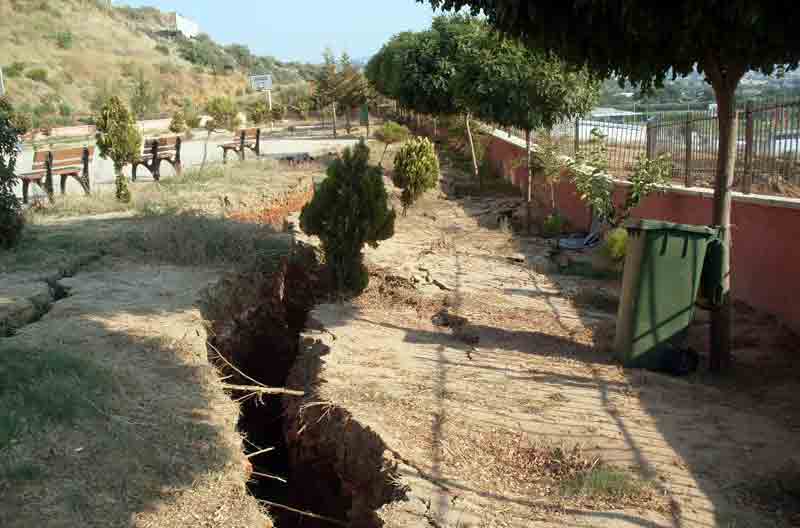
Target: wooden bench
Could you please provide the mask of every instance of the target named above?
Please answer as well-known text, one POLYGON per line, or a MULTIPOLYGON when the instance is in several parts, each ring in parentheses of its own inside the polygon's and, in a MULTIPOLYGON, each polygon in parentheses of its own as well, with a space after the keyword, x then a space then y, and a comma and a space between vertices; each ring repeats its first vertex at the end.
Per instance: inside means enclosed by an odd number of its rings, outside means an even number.
POLYGON ((160 181, 160 169, 161 163, 165 161, 171 164, 177 175, 180 175, 182 169, 181 158, 181 149, 182 141, 180 137, 176 136, 165 137, 146 139, 144 142, 141 158, 132 164, 132 171, 131 175, 132 181, 136 181, 137 177, 137 168, 142 165, 151 173, 155 181, 160 181))
POLYGON ((226 163, 228 151, 233 151, 237 153, 241 161, 245 161, 245 148, 250 149, 258 156, 260 156, 260 148, 261 128, 251 128, 237 131, 236 135, 231 142, 219 146, 223 149, 223 162, 226 163))
POLYGON ((51 202, 53 201, 53 176, 60 175, 60 186, 61 194, 65 194, 67 178, 71 176, 77 180, 86 194, 90 194, 89 168, 94 154, 94 146, 88 147, 46 151, 37 151, 34 155, 31 171, 18 175, 22 182, 23 203, 28 203, 30 183, 35 183, 44 190, 51 202))

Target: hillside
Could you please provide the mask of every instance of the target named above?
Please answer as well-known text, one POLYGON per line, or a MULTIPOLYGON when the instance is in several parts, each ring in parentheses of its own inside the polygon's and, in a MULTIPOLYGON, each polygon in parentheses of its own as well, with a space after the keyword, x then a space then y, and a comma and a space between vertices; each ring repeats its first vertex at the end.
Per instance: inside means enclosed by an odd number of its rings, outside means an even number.
POLYGON ((121 94, 130 102, 136 97, 139 117, 147 117, 168 113, 185 104, 187 100, 198 106, 213 95, 243 95, 247 90, 247 74, 251 71, 273 71, 277 81, 293 82, 307 78, 313 66, 279 62, 274 58, 253 56, 245 46, 220 46, 204 35, 191 40, 163 31, 164 14, 153 8, 109 7, 105 0, 7 0, 0 3, 0 32, 4 39, 2 61, 8 94, 19 110, 31 116, 34 126, 51 126, 70 123, 89 116, 109 93, 121 94))

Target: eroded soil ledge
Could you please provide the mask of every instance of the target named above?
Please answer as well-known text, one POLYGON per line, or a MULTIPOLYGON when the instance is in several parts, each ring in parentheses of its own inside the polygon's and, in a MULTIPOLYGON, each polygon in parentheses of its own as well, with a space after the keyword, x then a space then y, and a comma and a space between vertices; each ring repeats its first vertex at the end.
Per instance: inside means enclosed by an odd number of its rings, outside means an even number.
MULTIPOLYGON (((318 361, 328 350, 320 341, 301 338, 311 309, 326 290, 312 249, 299 245, 291 256, 282 259, 273 271, 226 277, 209 292, 205 316, 212 322, 209 357, 230 384, 289 388, 304 391, 304 396, 259 396, 247 391, 234 391, 233 398, 242 401, 239 425, 249 455, 272 447, 268 452, 252 456, 251 492, 258 499, 313 513, 356 527, 370 527, 383 525, 374 512, 388 502, 401 498, 404 492, 396 485, 396 467, 385 455, 386 449, 380 437, 354 420, 346 410, 316 398, 318 361)), ((277 526, 295 526, 301 520, 299 514, 271 506, 270 512, 277 526)), ((331 526, 331 522, 302 517, 303 526, 331 526)))

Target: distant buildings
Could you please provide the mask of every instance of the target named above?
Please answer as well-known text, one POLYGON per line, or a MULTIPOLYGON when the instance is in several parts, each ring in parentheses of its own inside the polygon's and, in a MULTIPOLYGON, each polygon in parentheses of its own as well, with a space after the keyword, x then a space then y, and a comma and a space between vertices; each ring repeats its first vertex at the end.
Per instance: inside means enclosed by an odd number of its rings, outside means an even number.
POLYGON ((167 15, 167 25, 170 31, 173 31, 181 34, 187 38, 192 38, 197 37, 200 33, 200 26, 194 21, 181 15, 176 12, 167 15))

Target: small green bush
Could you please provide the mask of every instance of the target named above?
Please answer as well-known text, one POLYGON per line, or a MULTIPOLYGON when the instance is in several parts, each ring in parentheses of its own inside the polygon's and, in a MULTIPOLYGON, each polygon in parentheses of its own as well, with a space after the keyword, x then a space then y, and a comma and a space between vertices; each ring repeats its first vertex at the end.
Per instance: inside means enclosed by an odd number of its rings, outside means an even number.
POLYGON ((103 108, 97 120, 97 129, 96 142, 102 158, 113 160, 115 175, 116 196, 117 200, 123 203, 131 202, 131 195, 122 171, 124 165, 131 163, 139 157, 142 141, 142 137, 137 127, 133 116, 130 111, 117 96, 112 96, 103 108))
POLYGON ((4 75, 8 78, 14 78, 18 77, 22 75, 27 65, 25 62, 20 61, 16 61, 4 68, 4 75))
POLYGON ((48 71, 42 68, 36 68, 26 72, 26 77, 36 82, 43 82, 41 83, 47 82, 48 76, 48 71))
POLYGON ((410 137, 411 133, 408 128, 395 122, 389 121, 375 131, 374 135, 375 139, 385 145, 381 158, 380 164, 381 166, 387 150, 392 144, 405 142, 410 137))
POLYGON ((186 121, 183 112, 179 110, 174 113, 171 121, 169 127, 170 132, 177 134, 182 133, 186 128, 186 121))
POLYGON ((13 107, 6 98, 0 98, 0 249, 7 249, 16 245, 20 238, 24 227, 24 218, 19 200, 14 193, 17 180, 15 169, 17 154, 16 150, 18 138, 25 131, 19 127, 13 107))
POLYGON ((554 213, 547 216, 542 223, 542 235, 547 238, 552 238, 561 235, 565 226, 565 219, 557 213, 554 213))
POLYGON ((54 34, 53 39, 55 40, 58 47, 65 50, 73 48, 74 37, 71 31, 62 31, 54 34))
POLYGON ((300 219, 301 227, 306 234, 319 236, 326 262, 340 290, 364 291, 369 279, 363 261, 362 249, 365 243, 377 248, 379 242, 394 235, 395 212, 388 207, 388 196, 382 180, 382 169, 369 165, 369 149, 363 140, 352 149, 348 148, 328 167, 327 177, 319 186, 312 201, 303 208, 300 219))
POLYGON ((177 64, 167 61, 159 63, 158 67, 159 73, 165 75, 173 75, 179 73, 180 69, 177 64))
POLYGON ((395 158, 394 165, 393 181, 395 185, 403 190, 401 199, 405 211, 410 206, 425 192, 435 187, 440 174, 439 162, 432 142, 426 138, 415 138, 402 146, 395 158))
POLYGON ((155 50, 164 55, 169 55, 170 51, 169 47, 164 44, 158 44, 155 46, 155 50))
POLYGON ((607 257, 613 261, 618 262, 622 261, 626 257, 628 234, 626 228, 616 228, 609 231, 606 235, 603 247, 603 251, 607 257))
POLYGON ((250 104, 246 109, 247 120, 252 124, 262 124, 271 120, 271 115, 268 104, 265 100, 261 99, 250 104))

